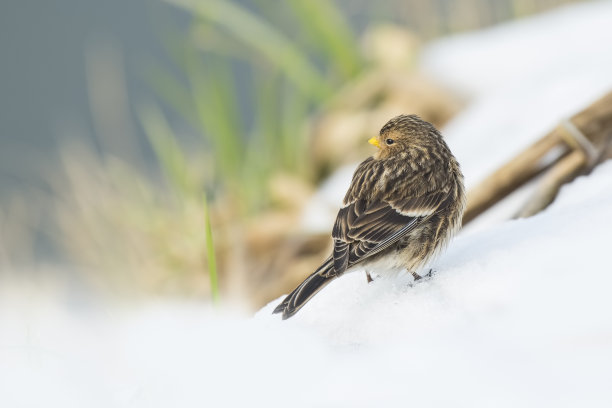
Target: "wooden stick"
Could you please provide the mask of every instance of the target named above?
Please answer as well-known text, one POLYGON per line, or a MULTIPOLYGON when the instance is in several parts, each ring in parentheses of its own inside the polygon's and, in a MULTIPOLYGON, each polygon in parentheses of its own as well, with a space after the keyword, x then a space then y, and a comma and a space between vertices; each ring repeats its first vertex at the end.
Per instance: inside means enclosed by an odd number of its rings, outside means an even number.
MULTIPOLYGON (((468 192, 468 205, 463 220, 464 225, 469 222, 524 184, 543 172, 553 168, 559 160, 563 160, 573 149, 580 148, 579 144, 567 142, 568 138, 568 131, 562 127, 558 126, 542 138, 533 144, 484 180, 477 186, 468 192), (553 158, 550 155, 556 146, 560 149, 553 158)), ((582 111, 573 116, 570 121, 575 127, 593 146, 599 156, 593 165, 601 161, 604 151, 608 146, 612 137, 612 91, 582 111)), ((561 168, 557 170, 556 176, 551 175, 549 181, 564 179, 559 175, 570 170, 563 168, 576 159, 575 155, 569 162, 565 162, 561 168)), ((547 193, 541 192, 542 196, 536 199, 541 203, 545 203, 544 197, 547 193)), ((551 191, 558 191, 558 188, 542 187, 551 191)), ((577 151, 584 155, 588 154, 582 149, 577 151)), ((533 208, 539 207, 534 203, 533 208)))
MULTIPOLYGON (((552 148, 560 143, 562 137, 556 132, 552 132, 532 145, 492 174, 475 187, 469 191, 467 197, 468 205, 463 217, 463 224, 468 223, 489 208, 504 198, 519 187, 532 179, 548 168, 547 164, 542 160, 552 148)), ((567 148, 559 154, 567 153, 567 148)))

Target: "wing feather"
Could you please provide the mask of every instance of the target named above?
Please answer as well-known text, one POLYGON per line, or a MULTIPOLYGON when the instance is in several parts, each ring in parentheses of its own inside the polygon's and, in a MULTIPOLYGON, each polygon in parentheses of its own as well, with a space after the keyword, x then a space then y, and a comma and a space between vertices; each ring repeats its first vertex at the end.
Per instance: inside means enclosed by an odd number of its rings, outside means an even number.
POLYGON ((376 200, 370 203, 362 199, 353 201, 339 211, 332 234, 334 241, 333 261, 335 274, 341 274, 348 268, 386 249, 397 242, 435 212, 446 197, 444 193, 437 192, 416 197, 400 202, 390 202, 383 200, 376 200))

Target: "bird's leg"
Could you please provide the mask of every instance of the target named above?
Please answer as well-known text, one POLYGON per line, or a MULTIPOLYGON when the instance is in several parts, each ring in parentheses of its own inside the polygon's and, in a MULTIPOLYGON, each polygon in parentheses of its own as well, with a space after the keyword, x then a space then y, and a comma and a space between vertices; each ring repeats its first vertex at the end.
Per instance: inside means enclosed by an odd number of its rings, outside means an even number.
POLYGON ((366 273, 366 277, 367 281, 368 284, 372 282, 373 282, 373 280, 369 272, 369 271, 364 272, 366 273))
POLYGON ((429 278, 432 276, 433 270, 434 269, 429 269, 429 271, 423 276, 418 275, 416 272, 412 271, 411 272, 415 282, 425 277, 429 278))

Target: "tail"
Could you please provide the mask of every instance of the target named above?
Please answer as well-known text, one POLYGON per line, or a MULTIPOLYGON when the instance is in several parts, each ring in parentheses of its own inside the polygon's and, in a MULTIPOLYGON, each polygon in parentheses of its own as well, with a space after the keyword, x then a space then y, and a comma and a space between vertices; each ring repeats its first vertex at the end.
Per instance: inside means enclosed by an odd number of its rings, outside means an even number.
POLYGON ((312 274, 307 278, 292 292, 274 309, 273 314, 282 313, 283 320, 290 318, 295 314, 317 293, 338 276, 334 275, 333 266, 333 261, 330 257, 312 274))

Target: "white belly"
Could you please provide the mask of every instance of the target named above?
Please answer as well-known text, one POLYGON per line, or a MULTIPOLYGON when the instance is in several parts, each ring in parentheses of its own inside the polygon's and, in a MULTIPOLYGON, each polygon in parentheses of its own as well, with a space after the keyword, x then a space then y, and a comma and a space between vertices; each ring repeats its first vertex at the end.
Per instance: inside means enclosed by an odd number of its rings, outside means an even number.
POLYGON ((386 256, 370 261, 366 261, 351 268, 346 272, 363 271, 368 272, 372 275, 376 275, 385 278, 395 278, 401 275, 408 273, 405 260, 402 256, 386 256))

